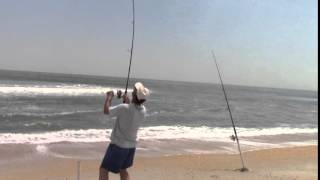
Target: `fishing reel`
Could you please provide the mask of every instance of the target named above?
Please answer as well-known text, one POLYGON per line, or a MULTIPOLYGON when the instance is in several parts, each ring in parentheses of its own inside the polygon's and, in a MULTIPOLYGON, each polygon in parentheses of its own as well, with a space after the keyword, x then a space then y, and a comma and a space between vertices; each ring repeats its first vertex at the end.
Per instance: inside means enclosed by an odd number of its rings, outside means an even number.
POLYGON ((113 95, 117 95, 115 96, 119 99, 123 97, 124 95, 124 94, 121 90, 117 90, 113 89, 111 90, 107 90, 107 92, 112 92, 113 95))
POLYGON ((236 140, 236 137, 233 135, 231 135, 230 138, 233 142, 234 141, 236 140))
MULTIPOLYGON (((124 94, 121 90, 117 90, 117 94, 116 92, 117 96, 117 98, 120 99, 126 95, 126 91, 124 94)), ((127 103, 131 101, 127 99, 128 100, 124 99, 123 98, 123 103, 127 103)))
POLYGON ((117 96, 118 99, 122 98, 124 94, 123 94, 121 90, 117 90, 117 94, 116 92, 117 96))

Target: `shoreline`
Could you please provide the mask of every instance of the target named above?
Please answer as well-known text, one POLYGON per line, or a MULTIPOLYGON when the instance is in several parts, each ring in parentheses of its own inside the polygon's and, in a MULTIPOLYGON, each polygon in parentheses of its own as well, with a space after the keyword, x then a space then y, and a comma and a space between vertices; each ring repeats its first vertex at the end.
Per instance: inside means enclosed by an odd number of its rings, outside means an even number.
MULTIPOLYGON (((132 179, 146 180, 169 179, 179 180, 198 179, 204 180, 209 179, 276 179, 317 179, 318 166, 318 145, 304 146, 266 149, 243 152, 243 156, 246 167, 251 171, 242 173, 236 170, 242 167, 240 159, 238 154, 217 153, 213 154, 197 154, 160 156, 136 156, 133 167, 129 169, 132 179)), ((33 153, 30 150, 29 155, 18 160, 10 161, 10 157, 8 157, 8 165, 0 165, 0 179, 12 180, 17 179, 30 179, 34 180, 53 179, 76 179, 77 170, 76 166, 79 159, 55 157, 33 153)), ((81 164, 80 169, 81 178, 86 180, 97 179, 98 175, 98 169, 102 159, 96 159, 80 159, 81 164)), ((2 155, 1 160, 5 156, 13 156, 21 150, 18 148, 10 154, 2 155)), ((111 174, 111 179, 118 179, 117 175, 111 174)), ((7 147, 7 149, 12 149, 12 147, 7 147)))
MULTIPOLYGON (((4 162, 28 158, 47 157, 71 159, 78 159, 95 160, 103 158, 103 156, 110 142, 111 141, 95 142, 75 142, 61 141, 63 142, 45 143, 20 143, 16 144, 12 143, 0 145, 0 166, 6 163, 4 162)), ((136 153, 136 157, 157 157, 177 155, 210 154, 238 154, 237 143, 231 140, 225 141, 218 140, 214 141, 187 139, 181 138, 179 139, 152 139, 150 140, 142 139, 138 141, 136 153)), ((242 153, 260 150, 264 150, 278 148, 288 148, 304 146, 317 146, 317 134, 308 134, 308 138, 298 138, 295 136, 291 136, 287 135, 285 139, 282 134, 280 141, 278 136, 271 136, 263 142, 255 137, 251 139, 242 139, 241 144, 241 149, 242 153), (305 141, 308 139, 313 139, 311 140, 305 141)))

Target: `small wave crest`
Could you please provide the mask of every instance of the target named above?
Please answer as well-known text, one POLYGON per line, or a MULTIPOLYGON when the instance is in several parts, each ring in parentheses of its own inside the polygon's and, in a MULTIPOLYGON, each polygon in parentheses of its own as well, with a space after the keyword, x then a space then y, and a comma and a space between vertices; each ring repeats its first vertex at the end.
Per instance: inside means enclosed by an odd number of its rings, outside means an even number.
POLYGON ((48 152, 48 148, 44 145, 37 145, 36 147, 36 151, 41 154, 46 154, 48 152))
MULTIPOLYGON (((0 133, 0 144, 41 144, 61 142, 103 142, 109 139, 111 134, 111 129, 89 129, 85 130, 64 130, 51 132, 37 133, 0 133)), ((225 128, 197 127, 175 126, 156 126, 154 127, 148 127, 140 128, 138 135, 139 139, 146 140, 173 139, 180 139, 206 141, 230 141, 229 138, 233 133, 233 128, 225 128)), ((259 136, 269 136, 287 134, 287 135, 302 134, 314 134, 319 132, 316 128, 299 128, 279 127, 277 128, 267 128, 263 129, 251 128, 237 128, 239 138, 244 138, 259 136)))
POLYGON ((77 111, 73 111, 55 112, 50 113, 32 112, 23 112, 7 113, 0 115, 3 117, 10 117, 19 116, 36 117, 45 117, 60 116, 64 116, 76 114, 88 113, 92 113, 101 112, 100 108, 99 110, 90 110, 80 111, 82 110, 77 111))
MULTIPOLYGON (((87 85, 78 84, 74 85, 22 85, 1 85, 0 88, 0 95, 11 96, 39 96, 43 95, 60 96, 90 96, 101 95, 107 92, 108 91, 113 90, 115 93, 117 89, 118 90, 124 91, 124 89, 122 88, 106 86, 97 86, 87 85)), ((132 91, 132 88, 127 91, 132 91)))

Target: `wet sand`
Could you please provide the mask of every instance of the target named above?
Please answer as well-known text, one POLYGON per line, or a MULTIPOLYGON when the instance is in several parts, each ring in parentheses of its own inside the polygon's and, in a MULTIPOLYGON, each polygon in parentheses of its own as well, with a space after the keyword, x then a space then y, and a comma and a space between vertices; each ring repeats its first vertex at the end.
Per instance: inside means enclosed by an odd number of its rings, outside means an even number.
MULTIPOLYGON (((187 180, 195 179, 204 180, 221 179, 225 180, 232 179, 252 179, 256 180, 265 179, 303 179, 308 180, 317 179, 318 165, 318 146, 303 146, 305 147, 278 148, 245 152, 243 154, 245 165, 249 168, 249 172, 239 172, 237 169, 241 168, 241 162, 238 154, 211 154, 191 155, 153 156, 141 156, 141 152, 137 154, 134 165, 129 171, 133 180, 187 180)), ((0 179, 7 180, 47 180, 68 180, 77 178, 77 162, 80 162, 80 174, 81 180, 94 180, 98 179, 98 171, 101 159, 100 158, 103 154, 96 155, 96 159, 84 158, 76 158, 53 156, 46 155, 45 150, 38 147, 36 154, 32 145, 1 145, 0 150, 0 179), (39 153, 43 151, 43 154, 39 153)), ((92 154, 98 153, 106 147, 102 144, 96 148, 100 150, 93 150, 92 154)), ((109 179, 119 179, 117 175, 111 174, 109 179)), ((54 147, 63 151, 67 150, 60 147, 54 147)), ((70 154, 78 153, 70 150, 70 154)))

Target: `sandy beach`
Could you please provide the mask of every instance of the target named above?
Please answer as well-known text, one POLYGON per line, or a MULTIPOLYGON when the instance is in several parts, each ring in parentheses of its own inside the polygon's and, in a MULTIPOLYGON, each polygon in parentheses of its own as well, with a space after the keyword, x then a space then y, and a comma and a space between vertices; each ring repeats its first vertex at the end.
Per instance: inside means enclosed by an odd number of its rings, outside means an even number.
MULTIPOLYGON (((318 163, 317 146, 305 146, 301 147, 281 148, 251 151, 243 153, 245 164, 249 169, 249 172, 238 172, 241 165, 240 159, 238 154, 217 154, 185 155, 163 156, 154 156, 146 157, 137 155, 134 166, 129 169, 132 179, 141 180, 186 180, 197 179, 201 180, 224 179, 252 179, 256 180, 265 179, 303 179, 308 180, 317 179, 318 163)), ((22 145, 14 151, 6 151, 13 148, 9 146, 1 147, 0 179, 5 180, 64 180, 77 179, 77 164, 80 160, 80 176, 82 180, 91 180, 98 179, 98 168, 100 164, 100 159, 82 159, 62 158, 32 153, 31 148, 26 145, 22 145), (20 154, 23 150, 25 156, 15 159, 15 154, 20 154)), ((117 175, 111 174, 109 179, 119 179, 117 175)))

